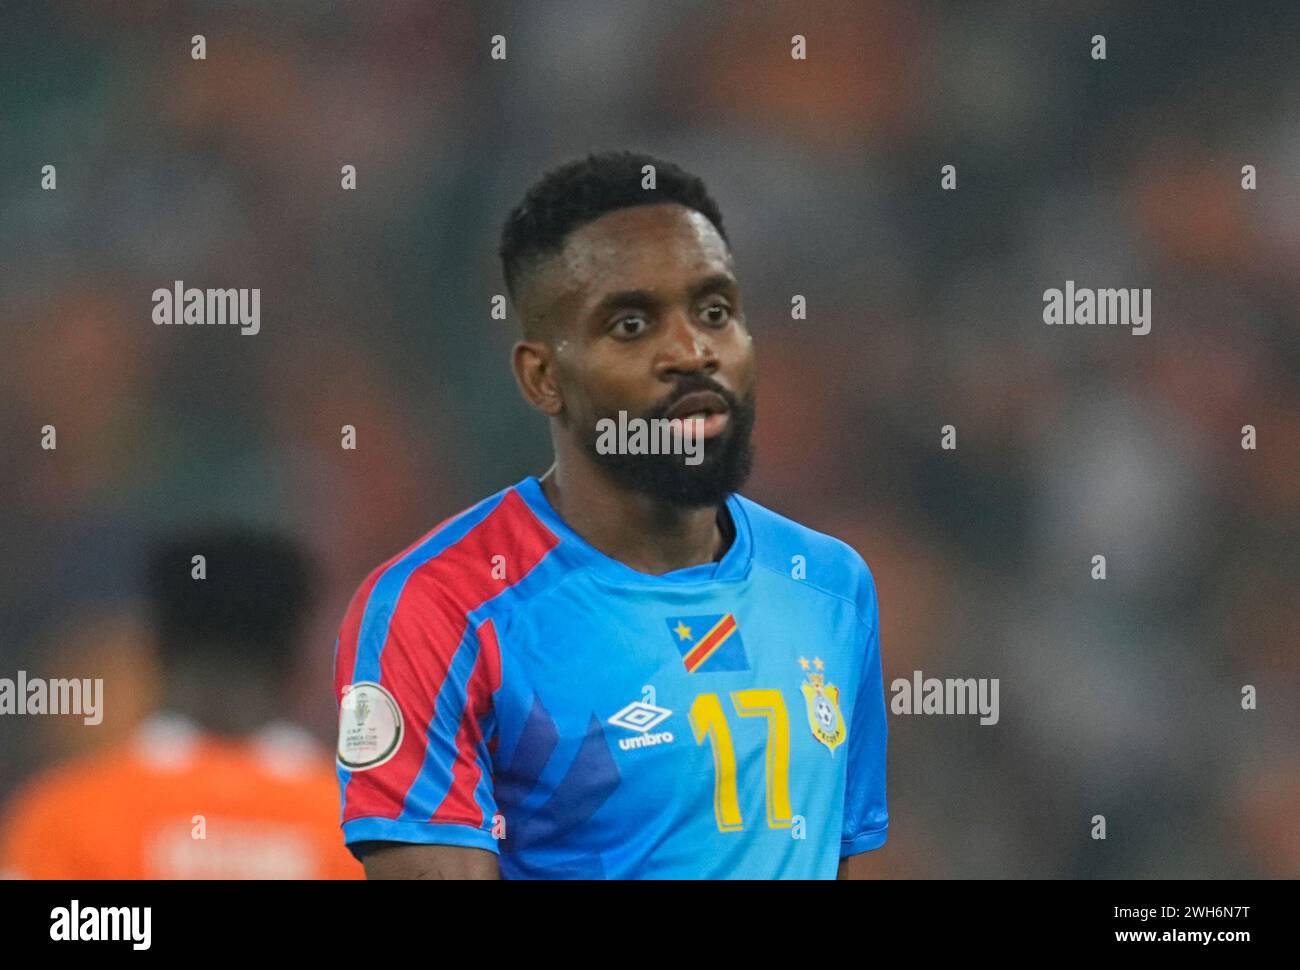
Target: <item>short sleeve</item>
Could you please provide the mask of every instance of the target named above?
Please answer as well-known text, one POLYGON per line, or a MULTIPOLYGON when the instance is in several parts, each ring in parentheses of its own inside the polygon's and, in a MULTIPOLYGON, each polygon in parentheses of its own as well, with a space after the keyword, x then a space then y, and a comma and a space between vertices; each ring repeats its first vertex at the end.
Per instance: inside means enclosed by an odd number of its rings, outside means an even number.
POLYGON ((476 627, 436 587, 415 577, 397 590, 387 590, 382 579, 357 595, 342 626, 336 655, 335 696, 339 717, 337 763, 341 792, 343 837, 349 848, 370 841, 455 845, 498 851, 493 832, 496 813, 489 742, 494 726, 493 696, 500 682, 499 649, 491 621, 476 627))
POLYGON ((886 768, 887 731, 885 696, 883 687, 878 614, 874 582, 864 563, 863 578, 859 583, 858 602, 863 661, 849 728, 847 771, 840 856, 844 858, 882 846, 887 839, 886 768))

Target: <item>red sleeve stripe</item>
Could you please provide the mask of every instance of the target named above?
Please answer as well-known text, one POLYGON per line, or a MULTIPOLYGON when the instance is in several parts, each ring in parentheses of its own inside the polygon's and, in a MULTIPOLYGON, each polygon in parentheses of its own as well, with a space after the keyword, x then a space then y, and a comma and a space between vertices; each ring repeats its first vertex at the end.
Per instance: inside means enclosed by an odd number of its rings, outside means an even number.
MULTIPOLYGON (((460 737, 468 710, 488 710, 500 678, 499 655, 494 638, 490 658, 475 665, 464 708, 458 711, 436 711, 435 706, 458 648, 466 638, 470 613, 523 579, 559 541, 536 517, 513 489, 484 518, 459 539, 414 568, 397 594, 382 638, 378 661, 379 682, 397 698, 405 728, 402 742, 392 760, 377 768, 352 774, 347 784, 344 820, 361 817, 397 818, 414 810, 429 818, 436 807, 411 805, 407 796, 424 767, 433 724, 434 737, 456 745, 456 763, 464 756, 460 737), (478 667, 485 666, 482 678, 477 676, 478 667), (444 731, 445 724, 462 726, 444 731), (387 649, 390 642, 404 647, 387 649)), ((356 642, 366 642, 364 631, 358 631, 356 642)), ((355 665, 350 673, 353 677, 363 668, 355 665)), ((482 811, 475 806, 472 814, 482 818, 482 811)), ((456 791, 454 771, 450 795, 456 791)), ((468 801, 473 803, 471 786, 468 801)))
POLYGON ((446 525, 470 510, 466 509, 442 521, 419 539, 372 571, 363 582, 350 601, 340 627, 334 662, 334 685, 336 704, 341 700, 343 687, 353 681, 360 630, 366 607, 376 584, 389 567, 415 552, 446 525))

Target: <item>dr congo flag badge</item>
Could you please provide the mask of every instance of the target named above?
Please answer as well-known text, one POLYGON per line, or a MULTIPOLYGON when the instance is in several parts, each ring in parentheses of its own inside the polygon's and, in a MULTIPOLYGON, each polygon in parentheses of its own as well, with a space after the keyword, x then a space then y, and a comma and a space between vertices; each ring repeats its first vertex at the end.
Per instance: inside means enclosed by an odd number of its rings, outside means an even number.
POLYGON ((749 670, 750 667, 738 626, 733 614, 725 614, 670 617, 666 622, 688 673, 749 670))

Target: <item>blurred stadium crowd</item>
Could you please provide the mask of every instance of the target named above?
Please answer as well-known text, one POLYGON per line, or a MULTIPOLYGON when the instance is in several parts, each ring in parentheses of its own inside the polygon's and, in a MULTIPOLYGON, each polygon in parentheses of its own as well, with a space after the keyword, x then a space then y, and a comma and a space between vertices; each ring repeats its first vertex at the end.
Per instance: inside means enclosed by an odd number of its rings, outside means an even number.
POLYGON ((321 583, 279 712, 332 744, 331 659, 338 619, 364 573, 449 514, 549 463, 545 423, 519 400, 506 363, 514 326, 488 316, 501 282, 495 239, 508 209, 542 170, 590 150, 631 147, 674 160, 704 178, 722 207, 758 348, 760 386, 754 499, 854 545, 872 566, 880 594, 885 677, 999 677, 1002 719, 890 717, 890 837, 881 871, 900 877, 1300 877, 1300 447, 1300 8, 1290 5, 932 3, 442 2, 13 4, 0 43, 1 468, 0 675, 104 677, 106 716, 96 728, 74 717, 0 717, 0 803, 39 770, 126 738, 160 702, 155 642, 142 605, 145 551, 155 539, 207 522, 239 522, 298 537, 319 564, 321 583), (149 294, 173 282, 262 289, 262 332, 153 326, 149 294), (1152 333, 1042 325, 1042 292, 1065 283, 1153 289, 1152 333), (39 191, 43 164, 57 165, 58 190, 39 191), (340 190, 341 165, 357 165, 357 191, 340 190), (958 449, 939 450, 941 425, 957 426, 958 449), (489 37, 507 37, 507 60, 488 59, 489 37), (957 166, 957 191, 939 190, 943 164, 957 166), (808 320, 789 319, 794 293, 808 297, 808 320), (1241 710, 1242 685, 1258 687, 1259 709, 1241 710), (1106 842, 1087 837, 1095 814, 1107 816, 1106 842), (1093 34, 1107 36, 1107 60, 1088 57, 1093 34), (38 447, 44 424, 57 426, 57 451, 38 447), (190 59, 191 35, 206 35, 207 60, 190 59), (790 59, 794 33, 807 36, 808 60, 790 59), (342 425, 357 427, 357 450, 340 448, 342 425), (1089 578, 1095 554, 1107 556, 1107 580, 1089 578), (1258 189, 1242 190, 1244 164, 1257 166, 1258 189), (1241 449, 1244 424, 1257 427, 1258 449, 1241 449))

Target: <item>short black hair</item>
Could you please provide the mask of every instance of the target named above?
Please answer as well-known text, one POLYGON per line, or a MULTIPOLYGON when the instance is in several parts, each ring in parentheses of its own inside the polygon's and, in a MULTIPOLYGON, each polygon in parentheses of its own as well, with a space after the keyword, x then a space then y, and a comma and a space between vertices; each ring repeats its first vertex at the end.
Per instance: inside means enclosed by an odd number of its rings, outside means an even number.
POLYGON ((281 672, 288 664, 313 593, 314 566, 308 554, 294 539, 237 525, 199 528, 156 542, 149 557, 146 580, 150 612, 164 665, 171 666, 200 651, 219 659, 281 672), (204 579, 193 578, 195 555, 204 556, 204 579))
POLYGON ((547 171, 509 215, 502 231, 499 251, 508 292, 516 305, 521 280, 547 255, 561 250, 567 234, 611 211, 647 204, 677 202, 706 216, 724 240, 728 242, 720 210, 701 179, 673 163, 646 154, 627 151, 610 151, 592 154, 547 171), (643 166, 655 166, 655 189, 642 188, 643 166))

